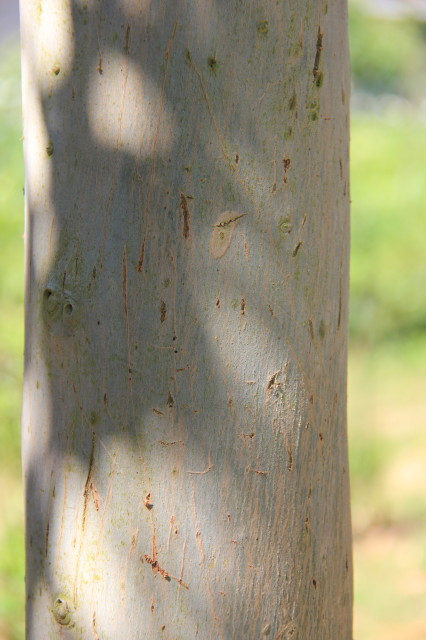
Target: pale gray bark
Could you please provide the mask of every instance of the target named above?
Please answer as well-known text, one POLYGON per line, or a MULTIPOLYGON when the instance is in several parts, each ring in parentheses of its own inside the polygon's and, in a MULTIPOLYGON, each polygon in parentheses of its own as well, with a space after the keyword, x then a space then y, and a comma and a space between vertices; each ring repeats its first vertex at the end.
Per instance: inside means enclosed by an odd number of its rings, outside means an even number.
POLYGON ((346 380, 348 240, 348 70, 346 1, 164 0, 21 0, 26 181, 27 328, 23 422, 23 460, 27 501, 27 638, 238 640, 351 640, 352 585, 346 430, 346 380))

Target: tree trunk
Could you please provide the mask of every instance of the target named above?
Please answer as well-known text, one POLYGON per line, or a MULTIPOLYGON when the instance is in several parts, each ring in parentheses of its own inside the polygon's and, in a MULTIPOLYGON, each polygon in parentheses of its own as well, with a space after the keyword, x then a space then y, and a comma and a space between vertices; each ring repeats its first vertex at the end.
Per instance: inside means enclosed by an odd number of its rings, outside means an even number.
POLYGON ((25 383, 22 435, 27 507, 27 638, 214 640, 351 640, 351 551, 346 430, 346 382, 348 243, 348 74, 346 2, 300 1, 172 0, 21 0, 26 180, 26 271, 27 275, 25 383))

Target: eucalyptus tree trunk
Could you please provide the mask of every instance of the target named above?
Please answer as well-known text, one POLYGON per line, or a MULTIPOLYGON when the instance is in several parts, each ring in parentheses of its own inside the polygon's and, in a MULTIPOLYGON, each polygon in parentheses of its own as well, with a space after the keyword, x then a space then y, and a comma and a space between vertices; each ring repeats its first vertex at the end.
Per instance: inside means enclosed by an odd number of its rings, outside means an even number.
POLYGON ((346 377, 348 246, 348 66, 345 1, 163 0, 21 0, 26 184, 26 325, 25 386, 22 431, 27 513, 27 638, 211 640, 351 640, 351 551, 346 432, 346 377))

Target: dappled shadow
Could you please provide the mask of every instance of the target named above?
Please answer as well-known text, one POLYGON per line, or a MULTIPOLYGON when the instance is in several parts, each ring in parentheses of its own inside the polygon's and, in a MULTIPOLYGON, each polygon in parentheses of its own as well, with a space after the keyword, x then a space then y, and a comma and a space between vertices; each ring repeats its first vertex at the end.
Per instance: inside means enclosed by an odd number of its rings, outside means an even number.
POLYGON ((46 62, 36 43, 26 42, 27 79, 44 67, 43 80, 31 95, 38 102, 45 132, 36 140, 26 131, 28 190, 28 267, 26 395, 23 423, 27 494, 28 570, 29 598, 27 624, 97 638, 144 637, 163 638, 291 638, 299 628, 323 638, 334 627, 345 632, 324 613, 330 604, 347 611, 350 588, 348 551, 333 561, 342 539, 348 541, 345 414, 347 231, 346 140, 328 114, 344 122, 345 69, 325 79, 326 95, 312 73, 319 52, 317 37, 305 42, 302 36, 310 23, 333 26, 343 15, 294 4, 288 24, 277 6, 247 12, 237 3, 142 3, 136 13, 132 2, 74 2, 67 27, 73 39, 68 58, 46 62), (282 51, 282 78, 271 62, 282 51))

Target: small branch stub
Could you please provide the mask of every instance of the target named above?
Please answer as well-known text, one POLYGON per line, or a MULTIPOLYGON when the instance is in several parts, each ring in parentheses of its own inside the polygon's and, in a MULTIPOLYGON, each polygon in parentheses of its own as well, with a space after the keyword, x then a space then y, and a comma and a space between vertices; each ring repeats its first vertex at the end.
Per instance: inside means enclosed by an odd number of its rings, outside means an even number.
POLYGON ((72 628, 74 625, 72 618, 72 610, 66 598, 60 595, 55 598, 55 600, 53 604, 52 611, 54 617, 57 623, 68 628, 72 628))
POLYGON ((50 332, 55 335, 60 335, 68 337, 74 334, 75 328, 78 321, 79 313, 78 305, 68 291, 49 286, 44 290, 43 297, 43 315, 50 332))

